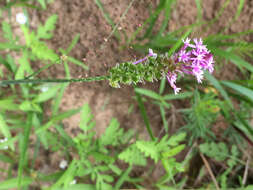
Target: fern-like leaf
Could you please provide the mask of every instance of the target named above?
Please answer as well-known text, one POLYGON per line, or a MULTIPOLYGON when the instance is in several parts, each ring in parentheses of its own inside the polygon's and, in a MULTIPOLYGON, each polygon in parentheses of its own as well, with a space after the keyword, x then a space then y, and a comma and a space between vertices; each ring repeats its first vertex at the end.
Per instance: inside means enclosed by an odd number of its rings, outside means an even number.
POLYGON ((88 132, 87 131, 92 129, 94 127, 95 123, 93 120, 92 122, 93 116, 91 113, 91 110, 88 104, 85 104, 82 108, 81 112, 81 116, 80 127, 84 132, 88 132))
POLYGON ((127 163, 131 165, 133 164, 134 165, 145 166, 146 164, 146 160, 142 153, 141 152, 137 147, 136 144, 133 144, 129 146, 129 147, 119 154, 119 156, 118 156, 120 160, 122 160, 127 163))
POLYGON ((109 145, 115 146, 120 144, 119 142, 121 137, 123 136, 123 129, 121 128, 119 128, 119 124, 117 120, 113 118, 110 123, 110 124, 107 128, 105 132, 101 137, 100 139, 100 143, 104 145, 104 146, 109 145))
POLYGON ((40 39, 50 39, 53 35, 53 33, 52 33, 55 28, 55 25, 57 21, 58 17, 57 15, 53 15, 49 17, 43 26, 40 25, 38 28, 37 33, 37 38, 40 39))
POLYGON ((168 141, 168 143, 167 141, 168 145, 173 146, 177 146, 180 142, 184 140, 186 136, 186 133, 179 133, 179 134, 171 136, 168 141))
POLYGON ((156 146, 155 142, 151 141, 152 142, 148 141, 137 141, 136 144, 137 148, 142 152, 143 152, 146 157, 148 157, 152 158, 155 162, 156 163, 157 163, 159 159, 159 155, 160 156, 156 146))

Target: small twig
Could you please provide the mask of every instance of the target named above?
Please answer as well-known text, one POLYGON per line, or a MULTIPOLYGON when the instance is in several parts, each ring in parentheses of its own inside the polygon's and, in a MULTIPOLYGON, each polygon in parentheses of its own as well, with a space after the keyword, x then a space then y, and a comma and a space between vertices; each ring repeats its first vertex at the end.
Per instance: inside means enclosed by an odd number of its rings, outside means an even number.
MULTIPOLYGON (((106 41, 108 41, 114 33, 123 19, 124 19, 127 13, 131 7, 135 0, 131 0, 131 1, 126 9, 123 13, 118 22, 113 28, 111 32, 107 38, 106 37, 106 41)), ((104 46, 105 41, 100 47, 100 49, 102 49, 106 46, 104 46)))
POLYGON ((208 162, 202 153, 200 153, 200 155, 208 171, 208 172, 210 175, 215 185, 217 190, 220 190, 219 186, 212 171, 210 166, 208 162))
POLYGON ((250 160, 251 160, 250 157, 249 155, 247 160, 245 169, 243 177, 242 184, 245 185, 247 180, 248 173, 250 160))

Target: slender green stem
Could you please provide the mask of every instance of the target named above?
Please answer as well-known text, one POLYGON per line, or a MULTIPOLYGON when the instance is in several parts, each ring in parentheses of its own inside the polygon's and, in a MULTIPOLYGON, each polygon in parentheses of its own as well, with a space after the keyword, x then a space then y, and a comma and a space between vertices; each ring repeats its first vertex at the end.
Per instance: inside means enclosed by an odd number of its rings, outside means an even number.
POLYGON ((40 83, 64 83, 81 82, 85 82, 100 81, 108 79, 108 76, 100 76, 96 77, 80 78, 62 79, 29 79, 11 80, 4 80, 0 81, 0 86, 3 86, 13 84, 26 84, 33 83, 31 84, 40 83))
POLYGON ((155 138, 152 131, 149 120, 148 121, 148 117, 143 103, 141 95, 139 93, 135 92, 137 99, 138 103, 141 113, 142 116, 147 130, 152 141, 153 140, 154 142, 155 138))
POLYGON ((50 63, 44 66, 35 72, 25 78, 26 79, 28 79, 37 75, 48 68, 57 63, 54 62, 52 63, 50 63))

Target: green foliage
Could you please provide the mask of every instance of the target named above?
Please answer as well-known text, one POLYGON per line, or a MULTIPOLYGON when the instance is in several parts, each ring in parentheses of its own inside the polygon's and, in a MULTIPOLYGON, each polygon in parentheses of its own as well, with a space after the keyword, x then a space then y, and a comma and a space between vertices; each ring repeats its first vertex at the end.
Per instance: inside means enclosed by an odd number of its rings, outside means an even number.
POLYGON ((136 144, 133 144, 131 145, 122 152, 118 156, 120 160, 122 160, 127 163, 131 165, 147 166, 146 165, 146 160, 144 156, 140 150, 137 146, 136 144))
POLYGON ((233 168, 234 167, 235 167, 238 162, 239 153, 238 148, 234 145, 232 145, 231 149, 228 148, 227 145, 222 142, 218 143, 210 142, 212 143, 205 143, 200 145, 199 147, 201 152, 214 159, 218 161, 225 161, 226 159, 227 166, 228 166, 225 171, 221 174, 219 179, 221 183, 222 188, 226 189, 227 187, 227 182, 228 176, 231 172, 233 168))
POLYGON ((2 26, 3 36, 7 41, 12 42, 13 41, 13 37, 12 30, 10 24, 8 24, 8 23, 4 21, 3 23, 2 21, 2 26))
MULTIPOLYGON (((110 171, 112 167, 115 168, 114 164, 118 154, 122 156, 120 156, 124 161, 124 153, 119 154, 117 147, 121 147, 124 143, 125 136, 129 137, 129 133, 124 133, 123 129, 119 128, 119 124, 116 119, 112 119, 109 125, 101 136, 100 138, 94 139, 95 135, 95 131, 94 127, 96 122, 92 121, 93 116, 89 107, 88 104, 85 104, 82 109, 80 127, 84 132, 84 134, 80 134, 74 139, 75 145, 77 149, 81 159, 77 161, 77 167, 76 171, 72 176, 73 179, 76 175, 82 177, 88 175, 96 184, 96 189, 112 189, 111 183, 114 181, 114 177, 110 171), (112 152, 108 149, 110 146, 114 146, 116 152, 112 152)), ((116 172, 118 176, 124 173, 117 168, 116 172)), ((136 156, 132 150, 130 147, 131 151, 132 160, 136 156)), ((139 162, 143 163, 143 159, 139 162)))
POLYGON ((191 108, 182 110, 182 112, 186 114, 187 125, 184 128, 188 130, 192 133, 191 136, 190 143, 195 139, 201 137, 206 139, 207 138, 213 135, 210 129, 211 125, 216 119, 223 104, 220 100, 217 99, 215 94, 213 93, 208 93, 201 96, 201 94, 196 90, 194 94, 194 97, 191 108))
POLYGON ((48 60, 54 62, 55 62, 60 59, 59 58, 58 56, 52 49, 48 48, 48 47, 45 42, 39 40, 40 37, 48 37, 51 35, 40 34, 38 34, 42 36, 36 36, 34 32, 29 33, 29 29, 24 26, 22 27, 26 42, 26 45, 30 48, 33 55, 36 56, 37 59, 44 60, 48 60))
POLYGON ((39 25, 39 26, 37 30, 37 36, 36 34, 37 39, 48 39, 52 38, 54 29, 55 29, 55 27, 58 17, 57 15, 53 15, 49 17, 46 21, 44 25, 39 25))
POLYGON ((228 154, 228 149, 226 145, 226 144, 221 142, 216 144, 215 142, 210 142, 212 143, 205 143, 200 145, 199 147, 201 152, 212 158, 213 158, 218 161, 223 161, 227 158, 228 154))
POLYGON ((101 137, 99 142, 103 144, 105 146, 109 145, 116 146, 120 144, 120 138, 123 136, 124 132, 122 128, 119 128, 119 124, 117 120, 116 119, 112 119, 111 122, 107 128, 105 132, 101 137))

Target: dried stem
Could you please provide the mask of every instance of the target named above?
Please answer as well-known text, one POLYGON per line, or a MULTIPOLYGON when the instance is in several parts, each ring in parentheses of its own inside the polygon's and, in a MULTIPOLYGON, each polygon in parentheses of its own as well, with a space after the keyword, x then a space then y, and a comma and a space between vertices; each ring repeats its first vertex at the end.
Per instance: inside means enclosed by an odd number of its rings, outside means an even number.
POLYGON ((246 163, 245 171, 244 172, 242 184, 245 185, 247 180, 248 173, 250 160, 251 160, 250 156, 249 155, 246 163))
POLYGON ((210 166, 208 162, 202 153, 200 153, 200 155, 208 171, 208 172, 210 175, 215 185, 217 190, 220 190, 219 186, 212 171, 210 166))

